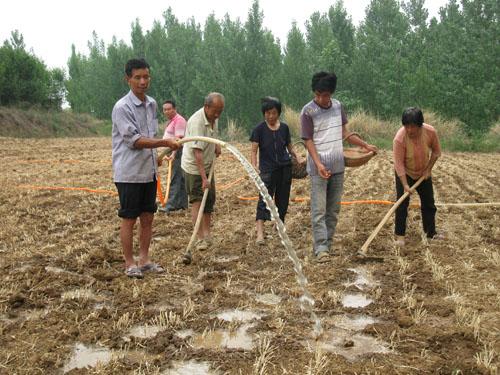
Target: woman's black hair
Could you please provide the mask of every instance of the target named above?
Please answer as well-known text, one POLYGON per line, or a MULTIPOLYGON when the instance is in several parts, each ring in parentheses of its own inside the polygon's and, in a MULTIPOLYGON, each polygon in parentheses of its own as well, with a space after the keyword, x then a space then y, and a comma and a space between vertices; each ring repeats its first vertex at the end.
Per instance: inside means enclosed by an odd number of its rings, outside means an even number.
POLYGON ((422 127, 424 120, 423 114, 420 108, 416 107, 408 107, 403 111, 402 118, 402 124, 404 125, 408 125, 412 124, 417 125, 420 127, 422 127))
POLYGON ((265 115, 265 112, 274 108, 276 108, 278 112, 278 115, 280 115, 282 106, 280 101, 279 99, 275 97, 268 96, 261 99, 261 104, 262 114, 265 115))

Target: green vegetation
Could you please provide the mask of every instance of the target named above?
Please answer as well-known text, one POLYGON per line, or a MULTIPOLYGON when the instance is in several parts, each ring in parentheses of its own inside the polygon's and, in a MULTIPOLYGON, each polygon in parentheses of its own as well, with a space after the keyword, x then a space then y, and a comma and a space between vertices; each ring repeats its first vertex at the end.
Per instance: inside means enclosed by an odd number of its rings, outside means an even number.
POLYGON ((48 71, 44 63, 31 53, 27 51, 22 34, 16 30, 11 33, 11 37, 10 41, 6 40, 0 50, 0 105, 9 105, 22 103, 35 104, 39 104, 46 108, 60 108, 63 102, 65 91, 64 85, 65 75, 64 70, 57 68, 48 71))
POLYGON ((228 126, 230 118, 245 127, 247 134, 261 118, 259 98, 268 95, 280 97, 285 105, 299 111, 312 97, 310 87, 311 75, 319 69, 335 71, 339 78, 336 97, 340 99, 349 115, 362 109, 385 121, 398 117, 405 107, 416 105, 450 119, 460 119, 466 133, 474 138, 486 133, 500 117, 500 46, 498 42, 500 9, 499 0, 452 0, 440 10, 439 18, 429 19, 424 0, 372 0, 366 10, 365 19, 355 28, 341 0, 334 2, 327 13, 314 13, 307 20, 305 34, 293 23, 284 43, 278 40, 264 26, 264 14, 255 0, 244 23, 226 16, 221 20, 209 14, 203 28, 192 18, 181 24, 169 8, 150 30, 144 31, 137 20, 131 27, 131 46, 114 38, 108 46, 94 33, 87 56, 73 49, 69 60, 68 101, 75 112, 89 112, 100 118, 109 118, 114 103, 129 90, 124 80, 124 63, 130 57, 144 57, 151 64, 152 80, 149 94, 160 102, 169 98, 176 100, 181 114, 187 118, 202 105, 203 98, 210 90, 224 93, 227 101, 220 128, 228 126))

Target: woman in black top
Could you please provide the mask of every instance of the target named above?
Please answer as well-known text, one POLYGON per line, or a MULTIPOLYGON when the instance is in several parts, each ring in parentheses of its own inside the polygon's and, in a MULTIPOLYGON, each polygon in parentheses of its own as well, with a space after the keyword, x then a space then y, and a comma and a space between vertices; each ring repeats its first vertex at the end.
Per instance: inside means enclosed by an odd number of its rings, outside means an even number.
MULTIPOLYGON (((257 125, 252 132, 250 139, 252 143, 251 156, 251 161, 252 165, 266 186, 271 197, 274 196, 280 219, 284 222, 289 200, 292 176, 291 173, 291 162, 290 153, 296 157, 299 166, 305 164, 303 158, 295 151, 291 142, 290 130, 287 124, 279 121, 279 117, 281 113, 281 103, 279 99, 272 97, 266 97, 261 100, 262 104, 262 112, 265 118, 265 121, 257 125), (259 150, 259 164, 257 167, 257 150, 259 150)), ((270 212, 267 208, 262 196, 260 194, 257 206, 256 220, 257 222, 257 244, 264 244, 264 232, 263 234, 264 221, 271 220, 270 212)))

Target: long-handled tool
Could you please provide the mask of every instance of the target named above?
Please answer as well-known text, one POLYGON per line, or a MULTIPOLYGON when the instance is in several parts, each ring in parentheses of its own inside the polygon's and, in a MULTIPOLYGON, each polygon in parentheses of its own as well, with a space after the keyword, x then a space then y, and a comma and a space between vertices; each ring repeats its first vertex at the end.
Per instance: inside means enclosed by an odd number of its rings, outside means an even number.
MULTIPOLYGON (((186 252, 183 257, 183 263, 187 265, 191 263, 192 259, 191 248, 196 237, 198 233, 199 228, 203 215, 204 207, 208 196, 209 188, 207 188, 204 192, 203 196, 198 213, 197 219, 195 224, 193 233, 186 249, 186 252)), ((216 159, 214 157, 209 173, 208 180, 211 182, 214 171, 215 163, 216 159)))
POLYGON ((164 199, 162 192, 160 178, 160 176, 158 172, 157 181, 157 189, 159 198, 162 205, 163 206, 165 206, 168 201, 168 199, 170 188, 172 172, 172 160, 168 159, 169 163, 168 172, 168 176, 166 194, 166 199, 164 199))
POLYGON ((173 160, 169 158, 168 160, 169 164, 168 169, 168 178, 167 183, 165 200, 165 204, 169 202, 168 201, 170 190, 171 183, 172 177, 172 170, 173 160))
POLYGON ((391 208, 373 232, 367 239, 364 244, 358 252, 356 252, 356 256, 360 259, 369 260, 376 260, 380 261, 384 258, 376 257, 367 257, 367 251, 368 247, 372 241, 376 236, 388 220, 389 218, 404 200, 416 189, 425 178, 425 176, 421 176, 412 186, 409 191, 404 193, 399 199, 391 208))

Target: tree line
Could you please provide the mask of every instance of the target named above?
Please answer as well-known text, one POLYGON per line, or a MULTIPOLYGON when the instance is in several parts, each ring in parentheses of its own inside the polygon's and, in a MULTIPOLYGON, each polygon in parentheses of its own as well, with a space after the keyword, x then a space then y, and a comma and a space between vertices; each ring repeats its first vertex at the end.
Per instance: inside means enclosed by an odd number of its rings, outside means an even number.
POLYGON ((339 78, 336 95, 348 112, 362 108, 381 118, 398 117, 405 107, 414 105, 463 121, 469 134, 484 133, 500 116, 500 1, 493 0, 452 0, 440 10, 438 18, 430 18, 423 0, 372 0, 366 9, 364 21, 355 27, 341 0, 337 0, 326 13, 315 12, 306 20, 305 33, 293 22, 284 44, 263 26, 264 14, 255 0, 244 23, 239 19, 233 20, 226 14, 221 20, 210 14, 202 27, 193 18, 181 23, 169 7, 149 30, 144 31, 138 20, 131 24, 131 45, 115 38, 107 46, 94 32, 87 55, 72 49, 68 64, 68 76, 65 81, 66 99, 74 111, 92 113, 98 118, 109 119, 114 103, 128 91, 124 78, 124 64, 128 58, 143 57, 151 64, 152 82, 148 94, 160 101, 174 98, 182 115, 188 117, 201 107, 204 96, 212 90, 225 94, 226 104, 221 126, 230 118, 249 131, 262 119, 259 98, 269 95, 279 97, 285 104, 299 111, 312 97, 310 85, 312 73, 319 70, 335 71, 339 78))
POLYGON ((61 68, 47 69, 44 63, 30 51, 27 51, 23 36, 17 29, 11 33, 11 40, 5 40, 2 47, 0 47, 0 105, 7 105, 24 103, 33 104, 39 104, 45 107, 54 108, 60 108, 63 102, 65 93, 65 71, 61 68))

